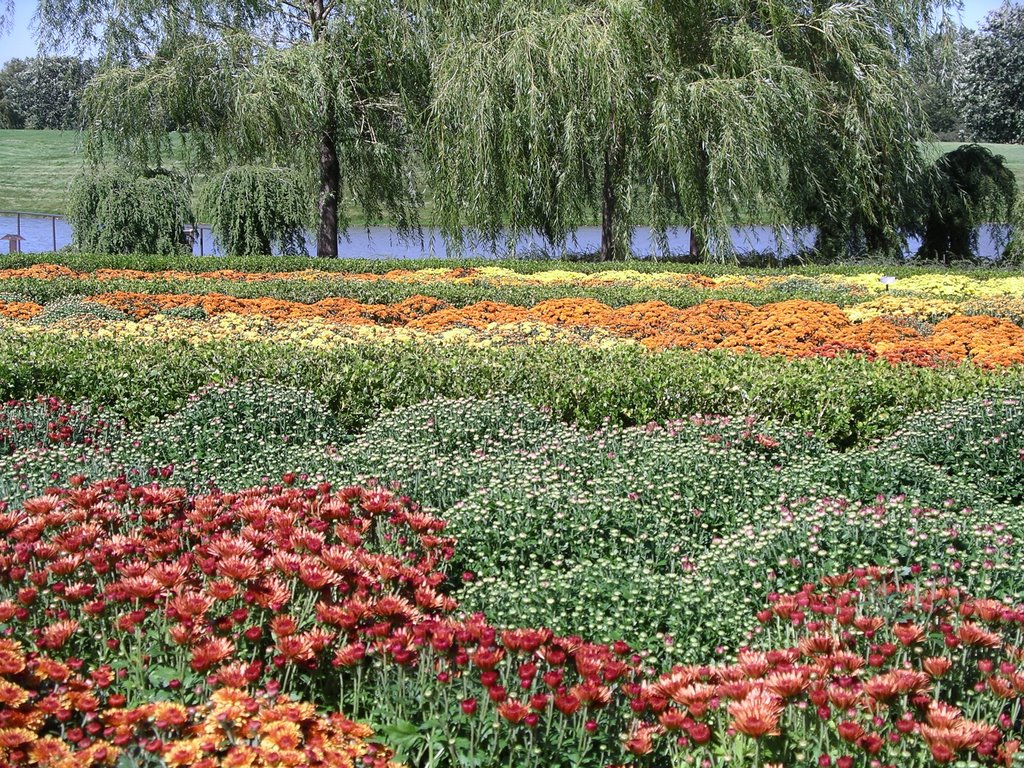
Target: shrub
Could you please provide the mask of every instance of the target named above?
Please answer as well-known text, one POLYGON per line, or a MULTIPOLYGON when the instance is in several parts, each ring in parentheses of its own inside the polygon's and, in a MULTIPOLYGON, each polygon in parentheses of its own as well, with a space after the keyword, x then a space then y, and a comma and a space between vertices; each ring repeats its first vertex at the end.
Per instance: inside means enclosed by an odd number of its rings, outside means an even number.
POLYGON ((36 322, 44 324, 55 323, 71 318, 95 318, 103 320, 124 320, 128 318, 126 314, 118 310, 93 301, 89 301, 78 297, 68 297, 51 302, 45 306, 43 312, 35 318, 36 322))
POLYGON ((75 243, 79 250, 110 254, 148 253, 165 256, 189 254, 190 250, 183 229, 193 222, 190 185, 180 174, 163 169, 147 170, 137 175, 124 167, 102 170, 86 170, 75 180, 70 191, 68 219, 74 231, 75 243))
POLYGON ((304 231, 311 221, 313 210, 309 193, 298 174, 288 169, 251 166, 234 166, 201 187, 199 203, 201 215, 208 218, 225 254, 232 256, 270 255, 274 244, 284 255, 305 255, 304 231))
POLYGON ((43 393, 72 401, 87 399, 113 406, 131 419, 172 412, 193 392, 215 380, 267 380, 311 390, 337 415, 342 428, 351 431, 364 427, 380 413, 442 394, 455 397, 480 397, 504 393, 549 409, 555 419, 594 428, 605 420, 624 425, 677 418, 693 413, 755 413, 810 429, 825 440, 845 446, 894 431, 906 414, 959 397, 1020 385, 1024 370, 1019 367, 990 371, 972 365, 920 368, 840 355, 833 359, 785 359, 717 352, 670 351, 654 354, 626 347, 608 350, 584 349, 558 344, 497 349, 415 344, 362 344, 328 349, 224 339, 196 345, 183 340, 143 342, 18 333, 0 328, 0 398, 30 398, 43 393))
POLYGON ((1017 192, 1016 178, 1003 157, 978 144, 967 144, 945 154, 936 161, 926 182, 929 186, 929 205, 922 223, 918 224, 916 233, 922 235, 922 243, 917 255, 926 259, 936 259, 947 262, 951 259, 972 259, 976 250, 979 225, 993 221, 1005 221, 1011 213, 1017 192))

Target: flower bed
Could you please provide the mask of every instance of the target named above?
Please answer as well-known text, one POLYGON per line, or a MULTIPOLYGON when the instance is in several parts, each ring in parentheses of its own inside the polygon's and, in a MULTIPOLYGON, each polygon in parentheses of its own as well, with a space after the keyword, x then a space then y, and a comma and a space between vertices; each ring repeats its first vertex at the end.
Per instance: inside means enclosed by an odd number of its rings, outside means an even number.
MULTIPOLYGON (((605 643, 622 639, 665 660, 700 660, 719 648, 734 648, 752 633, 754 606, 772 590, 790 589, 856 563, 929 567, 954 546, 985 553, 984 559, 952 559, 943 573, 971 589, 1010 595, 1024 594, 1015 563, 1024 557, 1024 529, 1015 514, 1024 481, 1024 409, 1019 398, 961 402, 916 418, 883 442, 842 452, 801 431, 756 418, 699 417, 659 425, 586 431, 564 425, 520 401, 437 400, 387 414, 358 435, 347 435, 340 420, 308 392, 262 383, 208 388, 171 416, 135 426, 105 409, 81 421, 72 440, 53 442, 39 430, 28 430, 0 456, 0 497, 17 502, 54 484, 121 476, 133 483, 168 479, 195 494, 214 487, 230 492, 270 482, 284 471, 300 482, 394 481, 444 519, 459 545, 453 571, 479 575, 459 590, 462 603, 504 625, 542 624, 564 634, 582 634, 605 643)), ((21 414, 37 405, 15 403, 0 411, 21 414)), ((92 413, 85 405, 60 410, 92 413)))
POLYGON ((442 591, 445 563, 454 552, 443 523, 382 488, 275 488, 191 497, 173 487, 77 484, 28 501, 0 516, 0 617, 9 630, 0 648, 3 695, 0 746, 11 763, 112 765, 118 757, 159 756, 167 765, 385 765, 388 751, 364 743, 371 731, 288 698, 288 692, 370 718, 408 754, 433 764, 542 765, 775 764, 853 765, 869 760, 896 766, 942 764, 969 757, 981 764, 1010 764, 1019 746, 1023 607, 976 597, 920 568, 902 574, 875 567, 829 576, 789 594, 772 594, 757 618, 763 629, 732 661, 658 670, 623 642, 603 645, 537 628, 500 629, 478 615, 462 618, 442 591))
POLYGON ((310 304, 269 298, 250 299, 221 295, 111 293, 46 308, 34 304, 0 302, 0 315, 39 321, 35 324, 18 323, 11 326, 16 332, 33 333, 49 327, 49 332, 68 336, 149 338, 176 337, 199 343, 211 338, 268 339, 282 341, 315 342, 315 346, 352 344, 362 340, 435 341, 484 345, 559 342, 602 346, 636 342, 651 350, 680 349, 745 351, 790 357, 857 354, 889 362, 928 366, 967 360, 983 366, 1007 366, 1024 362, 1024 329, 1009 320, 985 315, 953 315, 931 327, 922 323, 921 301, 905 315, 880 316, 896 307, 884 302, 857 306, 845 312, 833 304, 795 300, 755 306, 741 302, 709 301, 681 310, 659 301, 614 308, 591 299, 546 300, 528 308, 487 301, 456 309, 432 297, 415 296, 395 305, 365 304, 350 299, 332 298, 310 304), (196 318, 222 318, 213 322, 185 318, 193 311, 196 318))
MULTIPOLYGON (((235 269, 214 269, 195 271, 159 269, 149 270, 101 267, 89 270, 78 270, 57 264, 39 263, 30 266, 0 269, 0 281, 23 280, 93 280, 103 282, 128 281, 169 283, 202 280, 247 283, 261 283, 281 281, 322 282, 326 281, 393 282, 426 285, 437 283, 480 284, 495 288, 510 286, 573 286, 596 287, 622 286, 667 288, 686 287, 713 290, 738 287, 761 290, 804 281, 809 286, 846 289, 866 295, 890 292, 880 281, 882 272, 863 271, 853 274, 839 274, 820 271, 812 275, 791 274, 761 275, 750 273, 708 275, 695 272, 624 269, 583 272, 563 269, 542 269, 524 273, 503 266, 437 267, 414 269, 392 269, 382 272, 342 271, 307 268, 290 271, 247 271, 235 269)), ((1024 279, 1018 276, 992 277, 932 273, 906 275, 897 281, 895 290, 902 295, 919 294, 939 296, 973 297, 1020 296, 1024 291, 1024 279)))
POLYGON ((335 265, 302 272, 309 262, 192 262, 147 273, 138 260, 77 257, 64 269, 19 258, 0 279, 0 765, 236 768, 243 766, 626 768, 1015 766, 1024 758, 1024 358, 1019 275, 899 272, 895 291, 884 295, 875 274, 856 269, 786 275, 492 265, 450 268, 335 265))

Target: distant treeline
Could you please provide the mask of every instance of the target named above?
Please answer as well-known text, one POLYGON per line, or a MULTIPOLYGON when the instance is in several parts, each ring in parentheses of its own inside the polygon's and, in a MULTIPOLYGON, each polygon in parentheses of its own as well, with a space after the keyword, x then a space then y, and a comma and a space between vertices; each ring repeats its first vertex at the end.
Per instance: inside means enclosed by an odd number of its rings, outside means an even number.
POLYGON ((0 128, 76 130, 81 127, 81 106, 84 89, 95 73, 97 69, 92 62, 72 57, 36 57, 8 61, 0 71, 0 128))

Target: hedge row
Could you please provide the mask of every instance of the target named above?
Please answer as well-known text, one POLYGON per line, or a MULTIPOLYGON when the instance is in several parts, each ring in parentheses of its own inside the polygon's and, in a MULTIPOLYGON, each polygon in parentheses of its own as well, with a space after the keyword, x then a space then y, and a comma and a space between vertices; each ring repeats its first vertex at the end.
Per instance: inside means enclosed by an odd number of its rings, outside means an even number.
MULTIPOLYGON (((336 272, 358 272, 383 273, 396 269, 448 268, 498 266, 524 273, 561 269, 587 273, 619 268, 647 272, 678 272, 710 275, 735 274, 761 275, 773 272, 771 268, 716 264, 694 264, 643 259, 620 262, 593 262, 535 259, 524 260, 502 259, 411 259, 407 260, 347 259, 320 259, 309 257, 165 257, 141 255, 124 256, 74 253, 60 253, 59 263, 79 271, 90 271, 103 268, 114 269, 208 271, 226 269, 255 272, 271 272, 313 269, 336 272)), ((948 274, 953 271, 977 278, 1019 276, 1020 270, 972 265, 960 265, 954 270, 947 266, 868 262, 860 264, 805 265, 788 263, 777 268, 779 273, 812 277, 823 273, 853 275, 869 272, 874 273, 883 267, 886 272, 900 278, 924 274, 948 274)), ((55 262, 54 253, 5 255, 3 267, 24 267, 55 262)))
POLYGON ((211 382, 265 380, 309 389, 328 404, 347 430, 359 429, 380 413, 438 396, 476 397, 507 393, 551 410, 557 418, 591 428, 606 420, 619 425, 643 424, 698 413, 756 414, 810 429, 840 448, 897 430, 909 414, 955 398, 1002 389, 1024 388, 1024 369, 987 370, 971 365, 927 369, 847 357, 792 360, 726 353, 672 351, 655 354, 632 348, 598 350, 559 345, 488 348, 426 344, 360 344, 328 351, 256 342, 219 341, 201 345, 28 337, 0 331, 0 398, 24 398, 46 393, 71 401, 87 399, 113 407, 133 421, 169 412, 183 404, 190 393, 211 382))

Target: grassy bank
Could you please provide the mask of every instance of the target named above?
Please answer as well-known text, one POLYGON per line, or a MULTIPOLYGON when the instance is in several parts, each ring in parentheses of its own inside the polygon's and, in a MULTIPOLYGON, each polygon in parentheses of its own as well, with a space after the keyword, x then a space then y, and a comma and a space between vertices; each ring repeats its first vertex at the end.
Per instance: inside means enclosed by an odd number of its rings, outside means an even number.
POLYGON ((0 210, 64 214, 67 189, 81 165, 80 138, 78 132, 62 131, 0 130, 0 210))
MULTIPOLYGON (((0 210, 64 214, 67 189, 81 165, 81 137, 76 131, 0 130, 0 210)), ((994 152, 1003 155, 1014 172, 1020 186, 1024 188, 1024 145, 985 144, 994 152)), ((353 209, 347 214, 354 227, 365 222, 360 211, 353 209)), ((944 152, 957 147, 957 143, 946 142, 936 145, 944 152)))

